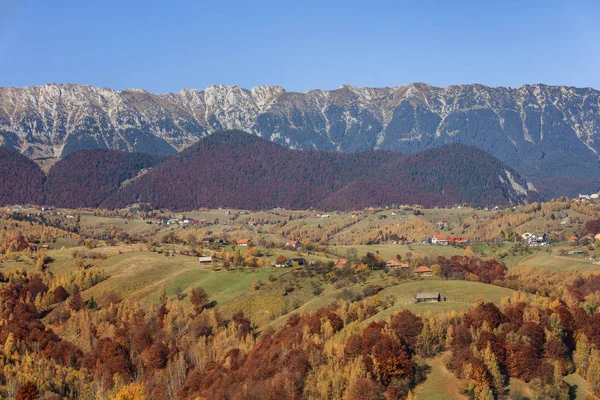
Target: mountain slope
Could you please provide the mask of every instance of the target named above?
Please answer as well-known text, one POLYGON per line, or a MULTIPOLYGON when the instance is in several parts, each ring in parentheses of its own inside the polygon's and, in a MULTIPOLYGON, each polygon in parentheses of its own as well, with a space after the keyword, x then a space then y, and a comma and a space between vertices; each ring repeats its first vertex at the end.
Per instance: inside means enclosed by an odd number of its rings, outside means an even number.
POLYGON ((46 184, 46 203, 68 208, 91 207, 98 207, 107 198, 115 194, 126 180, 134 178, 140 173, 166 160, 168 156, 153 155, 140 153, 129 153, 117 151, 101 150, 84 150, 72 154, 55 164, 50 171, 46 184))
POLYGON ((600 148, 600 92, 590 88, 580 89, 560 86, 528 85, 518 88, 488 87, 480 85, 465 85, 442 88, 419 84, 387 88, 360 88, 345 86, 331 91, 315 90, 304 93, 291 93, 278 86, 258 87, 248 90, 237 87, 211 86, 204 91, 188 90, 160 95, 133 89, 118 91, 81 85, 52 85, 38 87, 0 88, 0 145, 18 150, 31 158, 63 157, 79 149, 98 148, 168 154, 179 152, 208 134, 227 129, 241 129, 291 148, 351 152, 378 149, 412 153, 452 143, 465 143, 484 150, 512 167, 521 174, 538 182, 551 178, 595 179, 600 177, 598 152, 600 148))
POLYGON ((240 132, 222 132, 202 140, 176 157, 163 163, 119 190, 117 194, 102 204, 106 207, 120 207, 137 202, 149 203, 154 208, 168 208, 176 210, 189 210, 204 207, 230 207, 250 209, 281 207, 300 209, 310 208, 344 210, 373 206, 399 204, 448 205, 465 202, 478 205, 520 203, 537 194, 533 187, 507 166, 485 153, 472 147, 461 145, 446 146, 413 155, 382 151, 342 154, 331 152, 291 150, 257 137, 240 132))
POLYGON ((45 175, 35 163, 23 155, 8 150, 0 147, 0 206, 6 205, 25 204, 29 203, 36 204, 44 204, 44 187, 45 175))

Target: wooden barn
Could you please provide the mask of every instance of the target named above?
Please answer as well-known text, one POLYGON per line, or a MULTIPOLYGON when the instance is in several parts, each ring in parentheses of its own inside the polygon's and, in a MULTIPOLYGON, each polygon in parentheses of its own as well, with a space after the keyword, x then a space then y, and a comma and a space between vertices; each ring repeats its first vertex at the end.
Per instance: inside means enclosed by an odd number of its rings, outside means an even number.
POLYGON ((438 292, 434 292, 430 293, 422 292, 424 293, 417 293, 415 297, 415 299, 417 303, 426 302, 439 302, 446 299, 438 292))

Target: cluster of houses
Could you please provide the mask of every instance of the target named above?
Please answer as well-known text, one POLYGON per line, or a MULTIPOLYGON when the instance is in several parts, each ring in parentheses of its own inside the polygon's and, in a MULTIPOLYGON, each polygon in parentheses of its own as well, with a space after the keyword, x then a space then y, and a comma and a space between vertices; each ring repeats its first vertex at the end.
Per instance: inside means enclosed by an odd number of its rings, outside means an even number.
POLYGON ((588 234, 589 235, 584 235, 582 236, 576 233, 575 233, 569 237, 568 241, 572 243, 576 243, 580 245, 585 245, 592 244, 599 240, 600 240, 600 234, 595 235, 595 236, 588 234))
POLYGON ((390 240, 390 243, 399 245, 402 244, 417 244, 428 245, 432 244, 437 245, 443 245, 466 246, 470 244, 470 240, 465 237, 460 237, 448 236, 444 234, 438 234, 431 237, 425 237, 420 240, 415 239, 411 240, 403 237, 398 239, 394 239, 390 240))

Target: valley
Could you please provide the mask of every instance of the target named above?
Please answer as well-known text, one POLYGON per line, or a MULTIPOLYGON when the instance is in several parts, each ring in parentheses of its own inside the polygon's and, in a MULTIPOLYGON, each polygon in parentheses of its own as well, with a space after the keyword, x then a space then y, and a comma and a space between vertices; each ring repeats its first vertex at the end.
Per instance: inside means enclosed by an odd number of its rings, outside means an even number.
MULTIPOLYGON (((117 334, 117 320, 132 312, 151 318, 160 306, 166 314, 160 333, 185 337, 200 320, 216 318, 224 329, 248 329, 257 342, 244 351, 260 344, 261 338, 286 332, 298 321, 327 312, 342 316, 354 309, 358 316, 330 340, 334 342, 382 324, 393 324, 398 315, 415 315, 446 339, 433 339, 426 347, 422 330, 413 362, 425 372, 406 382, 409 397, 431 399, 432 391, 442 398, 464 398, 474 377, 456 372, 450 329, 459 329, 478 308, 490 305, 506 311, 519 304, 539 311, 558 301, 572 307, 576 297, 587 310, 594 310, 597 293, 592 284, 600 274, 600 263, 595 261, 597 250, 594 240, 588 241, 584 233, 600 215, 596 204, 566 199, 562 201, 492 209, 454 208, 372 208, 349 212, 327 212, 276 209, 255 212, 235 209, 203 209, 189 212, 147 211, 134 207, 121 210, 8 207, 0 210, 1 223, 12 228, 2 238, 0 273, 11 280, 3 286, 41 278, 48 289, 29 301, 42 311, 39 321, 64 341, 92 355, 101 341, 117 334), (526 232, 549 232, 550 245, 531 248, 520 236, 526 232), (433 245, 430 238, 442 236, 468 238, 468 244, 433 245), (414 299, 423 293, 439 293, 443 300, 420 303, 414 299), (96 334, 77 326, 81 318, 91 318, 96 334), (51 300, 59 285, 67 291, 65 301, 51 300), (433 274, 414 276, 418 266, 429 266, 433 274), (198 287, 205 295, 200 313, 195 299, 198 287), (402 267, 388 267, 392 260, 402 267), (19 239, 9 232, 23 233, 19 239)), ((591 395, 595 382, 587 367, 577 372, 564 363, 566 377, 560 387, 580 386, 591 395)), ((536 379, 515 380, 508 375, 505 387, 492 386, 513 396, 544 391, 536 379)), ((175 359, 143 378, 160 391, 158 380, 175 359)), ((85 370, 102 367, 78 367, 80 390, 86 386, 85 370)), ((182 382, 177 396, 187 398, 186 391, 188 386, 182 382)), ((142 372, 150 365, 140 359, 142 372)), ((53 392, 57 387, 41 385, 53 392)))

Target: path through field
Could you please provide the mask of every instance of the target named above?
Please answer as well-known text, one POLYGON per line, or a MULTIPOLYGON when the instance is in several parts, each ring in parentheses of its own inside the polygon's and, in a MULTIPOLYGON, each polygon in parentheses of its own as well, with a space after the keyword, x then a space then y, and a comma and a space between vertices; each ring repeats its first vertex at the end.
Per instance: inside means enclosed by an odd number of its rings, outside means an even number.
POLYGON ((443 355, 440 355, 434 358, 426 360, 426 363, 431 367, 431 371, 427 377, 426 381, 417 387, 415 391, 415 396, 417 400, 443 400, 458 399, 462 400, 468 398, 460 394, 458 379, 449 371, 448 371, 443 362, 443 355))

